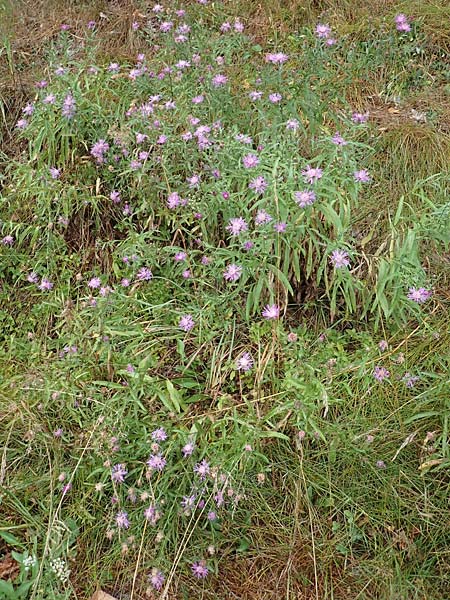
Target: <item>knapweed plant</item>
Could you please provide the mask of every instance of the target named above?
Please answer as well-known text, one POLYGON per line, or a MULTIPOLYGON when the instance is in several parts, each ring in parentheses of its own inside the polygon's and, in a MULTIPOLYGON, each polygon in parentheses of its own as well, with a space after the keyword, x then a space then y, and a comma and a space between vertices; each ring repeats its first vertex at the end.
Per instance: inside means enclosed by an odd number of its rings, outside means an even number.
MULTIPOLYGON (((414 510, 406 524, 383 526, 385 499, 373 500, 385 486, 393 488, 407 457, 415 464, 409 485, 419 496, 422 476, 448 466, 448 390, 441 377, 446 368, 445 337, 438 331, 445 297, 438 289, 446 275, 430 266, 430 259, 448 251, 448 203, 445 199, 445 172, 430 172, 396 195, 380 175, 379 126, 370 111, 350 99, 354 71, 368 69, 366 58, 391 65, 382 95, 410 89, 401 61, 423 59, 412 47, 421 37, 420 26, 403 13, 371 31, 365 44, 337 31, 325 20, 258 44, 245 16, 237 17, 229 5, 200 0, 185 7, 169 1, 134 12, 128 33, 139 52, 108 57, 101 49, 101 22, 91 21, 75 31, 65 23, 49 44, 47 65, 15 124, 14 138, 19 151, 4 160, 1 227, 2 393, 3 452, 0 473, 0 503, 7 517, 1 529, 23 528, 20 580, 0 584, 0 598, 71 598, 100 584, 125 589, 129 598, 172 598, 174 591, 201 595, 211 577, 220 582, 223 562, 232 565, 258 545, 258 528, 266 527, 283 564, 269 598, 293 597, 294 590, 314 590, 315 598, 337 598, 320 576, 364 556, 366 571, 375 568, 376 548, 405 544, 422 530, 421 518, 438 519, 439 505, 414 510), (307 567, 295 567, 299 545, 307 549, 307 567), (430 347, 443 347, 436 363, 430 362, 430 347), (288 571, 288 591, 278 588, 288 571), (345 485, 330 476, 334 468, 345 485), (398 541, 385 541, 394 530, 398 541)), ((395 574, 400 569, 396 553, 379 555, 395 574)), ((219 591, 215 597, 258 597, 219 591)), ((401 512, 402 493, 392 501, 401 512)), ((436 552, 425 536, 422 548, 436 552)), ((354 571, 348 590, 362 573, 354 571)), ((414 566, 423 560, 411 550, 414 566)))

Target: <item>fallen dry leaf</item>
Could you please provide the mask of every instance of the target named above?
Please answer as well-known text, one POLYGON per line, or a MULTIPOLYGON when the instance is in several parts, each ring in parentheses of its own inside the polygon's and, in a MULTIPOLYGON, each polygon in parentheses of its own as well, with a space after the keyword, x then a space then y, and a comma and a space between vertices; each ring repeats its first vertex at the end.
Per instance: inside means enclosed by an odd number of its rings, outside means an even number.
POLYGON ((103 590, 99 590, 94 593, 90 600, 117 600, 117 599, 107 593, 102 591, 103 590))
POLYGON ((17 577, 20 571, 19 564, 12 557, 10 553, 7 553, 0 561, 0 580, 6 581, 10 578, 12 580, 17 577))

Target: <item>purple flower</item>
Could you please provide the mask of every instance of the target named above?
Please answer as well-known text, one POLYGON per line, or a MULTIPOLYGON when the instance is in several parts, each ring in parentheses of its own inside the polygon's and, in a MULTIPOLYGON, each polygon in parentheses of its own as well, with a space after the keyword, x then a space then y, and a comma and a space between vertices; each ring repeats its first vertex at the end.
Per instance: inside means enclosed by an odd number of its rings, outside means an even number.
POLYGON ((384 367, 376 366, 373 372, 373 376, 377 381, 381 382, 385 379, 389 378, 390 376, 390 372, 384 367))
POLYGON ((248 227, 247 222, 241 217, 237 217, 239 218, 234 218, 230 219, 228 226, 226 228, 230 233, 232 236, 236 236, 243 232, 247 231, 248 227))
POLYGON ((273 64, 280 65, 287 61, 289 57, 285 54, 281 52, 276 52, 278 53, 268 53, 265 58, 266 62, 269 62, 273 64))
POLYGON ((111 478, 113 482, 118 483, 123 483, 125 477, 128 473, 125 464, 117 464, 112 467, 112 469, 111 478))
POLYGON ((155 441, 165 441, 168 437, 166 432, 164 428, 160 427, 152 432, 151 434, 151 438, 155 441))
POLYGON ((54 94, 50 94, 46 96, 45 96, 43 100, 43 103, 46 104, 54 104, 56 100, 56 96, 54 94))
POLYGON ((335 145, 342 146, 347 145, 348 142, 345 141, 343 137, 338 133, 340 132, 336 132, 336 133, 331 139, 331 140, 335 145))
POLYGON ((286 130, 288 130, 297 131, 300 125, 299 121, 296 119, 289 119, 286 123, 286 130))
POLYGON ((228 80, 228 79, 225 75, 221 74, 216 74, 212 79, 212 85, 216 88, 220 87, 226 84, 228 80))
POLYGON ((101 285, 101 281, 99 277, 95 277, 91 279, 90 279, 88 283, 87 282, 88 287, 92 289, 96 289, 100 287, 101 285))
POLYGON ((9 235, 7 235, 1 239, 1 243, 6 246, 12 246, 14 242, 14 240, 13 236, 9 235))
POLYGON ((282 99, 282 95, 278 93, 272 93, 270 94, 269 94, 268 98, 271 103, 275 104, 279 103, 282 99))
POLYGON ((354 123, 361 124, 367 122, 367 121, 369 117, 369 112, 363 113, 354 112, 352 115, 352 120, 354 123))
POLYGON ((195 104, 201 104, 204 100, 204 95, 199 95, 192 98, 192 103, 195 104))
POLYGON ((193 574, 196 578, 201 579, 207 577, 207 576, 209 572, 204 561, 200 561, 192 564, 191 569, 193 574))
POLYGON ((410 287, 408 293, 407 298, 419 304, 426 302, 432 295, 432 291, 426 289, 422 287, 418 288, 410 287))
POLYGON ((342 249, 336 249, 331 253, 330 260, 334 267, 335 268, 339 268, 348 267, 350 264, 348 252, 342 249))
POLYGON ((307 165, 303 171, 301 172, 305 179, 309 184, 313 184, 314 183, 321 178, 323 174, 323 170, 319 168, 314 168, 307 165))
POLYGON ((152 271, 147 267, 141 267, 137 273, 136 278, 141 281, 148 281, 152 279, 153 277, 152 271))
POLYGON ((251 153, 246 155, 242 158, 243 166, 248 169, 256 167, 259 163, 260 162, 258 157, 254 154, 251 153))
POLYGON ((268 184, 264 178, 265 177, 259 176, 258 176, 250 182, 248 187, 258 194, 263 194, 267 188, 268 184))
POLYGON ((421 377, 412 375, 408 372, 403 376, 402 381, 405 383, 406 387, 411 388, 421 379, 419 378, 421 377))
POLYGON ((173 209, 180 205, 181 203, 181 199, 178 193, 177 192, 173 192, 168 196, 167 201, 167 205, 169 209, 173 209))
POLYGON ((287 227, 287 223, 285 222, 276 222, 278 223, 274 223, 274 229, 276 233, 283 233, 286 231, 287 227))
POLYGON ((60 169, 54 167, 50 167, 49 170, 51 178, 56 180, 57 179, 59 178, 61 173, 60 169))
POLYGON ((363 169, 354 172, 354 177, 355 181, 360 182, 367 183, 371 181, 371 179, 367 170, 363 169))
POLYGON ((193 452, 195 447, 193 443, 191 442, 189 442, 185 444, 185 445, 181 450, 184 457, 191 456, 193 452))
POLYGON ((173 27, 173 22, 168 21, 164 21, 166 22, 161 23, 160 28, 159 28, 161 32, 166 33, 170 31, 173 27))
POLYGON ((398 31, 403 32, 407 32, 411 31, 411 27, 409 23, 408 24, 407 16, 404 14, 398 14, 395 18, 396 28, 398 31))
POLYGON ((217 515, 215 511, 209 511, 207 514, 207 519, 210 521, 215 521, 217 519, 217 515))
POLYGON ((177 262, 181 262, 186 260, 187 256, 188 255, 184 252, 177 252, 174 257, 174 260, 177 262))
POLYGON ((318 38, 325 39, 329 37, 331 32, 331 27, 327 24, 318 24, 316 27, 315 32, 318 38))
POLYGON ((260 225, 269 223, 272 219, 272 218, 264 209, 260 209, 257 213, 254 220, 256 225, 260 225))
POLYGON ((194 472, 198 474, 201 480, 204 480, 206 477, 210 472, 210 467, 208 462, 204 459, 199 463, 197 463, 194 467, 194 472))
POLYGON ((109 146, 108 142, 105 142, 105 140, 98 140, 98 142, 95 142, 91 149, 91 155, 95 158, 96 158, 98 163, 102 163, 104 160, 103 154, 109 150, 109 146))
POLYGON ((22 110, 23 114, 30 116, 34 113, 35 107, 33 103, 27 103, 23 109, 22 110))
POLYGON ((241 370, 245 372, 249 371, 253 366, 254 364, 253 358, 251 356, 249 352, 244 352, 241 357, 238 358, 236 362, 236 368, 237 370, 241 370))
POLYGON ((23 130, 24 129, 28 126, 28 120, 26 119, 19 119, 16 124, 16 128, 23 130))
POLYGON ((241 276, 242 274, 242 267, 235 264, 231 264, 226 267, 226 268, 223 274, 223 276, 226 281, 233 282, 237 281, 241 276))
POLYGON ((196 499, 196 496, 197 495, 193 494, 189 496, 184 496, 181 502, 181 505, 183 509, 190 509, 194 507, 196 499))
POLYGON ((179 328, 186 332, 188 332, 193 329, 194 325, 195 327, 195 322, 192 316, 193 315, 188 314, 181 317, 179 323, 179 328))
POLYGON ((256 101, 261 99, 263 95, 263 92, 261 91, 252 91, 249 93, 249 97, 251 101, 256 101))
POLYGON ((39 278, 38 279, 38 275, 34 272, 30 272, 27 277, 27 281, 30 283, 37 283, 39 278))
POLYGON ((61 111, 63 116, 69 119, 73 118, 75 114, 76 110, 76 103, 74 98, 70 92, 69 94, 67 94, 63 102, 63 105, 61 111))
POLYGON ((42 291, 48 291, 52 289, 54 284, 49 280, 46 278, 42 278, 41 282, 38 287, 42 291))
POLYGON ((263 310, 262 312, 262 316, 268 320, 273 319, 278 319, 280 315, 280 309, 278 305, 274 304, 272 305, 266 305, 263 310))
POLYGON ((157 590, 157 591, 161 590, 165 580, 165 577, 163 573, 159 570, 155 568, 153 568, 151 573, 148 577, 148 579, 153 588, 157 590))
POLYGON ((128 514, 124 511, 119 511, 116 516, 116 523, 119 529, 123 528, 128 529, 130 525, 130 522, 128 518, 128 514))
POLYGON ((234 24, 234 28, 235 32, 242 33, 244 30, 244 24, 238 20, 235 20, 234 24))
POLYGON ((294 193, 296 203, 297 203, 300 208, 304 208, 313 204, 316 199, 316 194, 312 191, 305 190, 299 191, 294 193))
POLYGON ((161 453, 157 453, 159 454, 155 454, 151 455, 149 459, 146 464, 147 464, 149 468, 158 471, 162 471, 166 465, 167 461, 161 453))

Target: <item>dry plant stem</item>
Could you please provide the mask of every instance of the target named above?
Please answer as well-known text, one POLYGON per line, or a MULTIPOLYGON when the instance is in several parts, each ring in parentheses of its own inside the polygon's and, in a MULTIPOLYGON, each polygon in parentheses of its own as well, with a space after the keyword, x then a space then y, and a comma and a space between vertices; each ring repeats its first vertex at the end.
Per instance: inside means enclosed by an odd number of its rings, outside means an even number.
POLYGON ((312 548, 314 570, 315 586, 315 594, 316 600, 320 600, 318 585, 318 575, 316 555, 315 542, 313 522, 314 522, 313 516, 309 499, 308 500, 307 484, 306 479, 303 468, 303 449, 301 444, 299 449, 300 453, 300 468, 303 482, 304 486, 305 497, 307 500, 309 521, 310 525, 312 548))

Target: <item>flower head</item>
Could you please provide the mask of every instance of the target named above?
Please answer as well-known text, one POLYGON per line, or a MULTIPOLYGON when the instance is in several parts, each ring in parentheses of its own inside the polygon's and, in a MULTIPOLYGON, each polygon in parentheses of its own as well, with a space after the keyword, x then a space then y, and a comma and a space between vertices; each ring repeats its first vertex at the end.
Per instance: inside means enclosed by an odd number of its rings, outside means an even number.
POLYGON ((381 382, 385 379, 386 379, 390 377, 390 373, 385 367, 377 366, 376 365, 373 372, 373 376, 377 381, 381 382))
POLYGON ((236 368, 237 370, 241 370, 245 372, 249 371, 253 366, 254 364, 253 358, 251 356, 249 352, 245 352, 237 359, 236 364, 236 368))
POLYGON ((209 572, 207 567, 206 566, 205 561, 198 561, 200 562, 193 563, 191 567, 192 572, 195 577, 199 579, 206 578, 209 572))
POLYGON ((116 523, 119 529, 123 528, 128 529, 130 525, 130 521, 129 521, 127 512, 123 511, 119 511, 116 516, 116 523))
POLYGON ((181 317, 179 323, 179 328, 186 332, 189 332, 195 326, 195 322, 192 316, 193 315, 188 314, 181 317))
POLYGON ((223 274, 223 276, 226 281, 233 282, 237 281, 241 276, 242 274, 242 267, 238 265, 234 264, 229 264, 226 268, 223 274))
POLYGON ((258 176, 250 182, 248 187, 258 194, 263 194, 267 188, 268 186, 267 181, 262 176, 258 176))
POLYGON ((305 179, 309 184, 313 184, 314 183, 321 178, 323 174, 323 170, 319 168, 314 168, 307 165, 303 171, 301 172, 305 179))
POLYGON ((299 191, 294 193, 295 200, 300 208, 304 208, 313 204, 316 199, 316 194, 312 191, 306 190, 302 190, 304 191, 299 191))
POLYGON ((157 590, 157 591, 161 590, 165 580, 165 577, 163 573, 159 570, 153 567, 152 571, 148 577, 149 581, 153 588, 157 590))
POLYGON ((367 170, 363 169, 354 172, 354 177, 355 181, 360 182, 367 183, 371 181, 371 179, 367 170))
POLYGON ((278 319, 280 315, 280 308, 278 305, 274 304, 272 305, 266 305, 263 310, 262 312, 262 316, 268 320, 273 319, 278 319))
POLYGON ((201 480, 204 480, 206 477, 210 472, 210 466, 208 462, 204 459, 199 463, 197 463, 194 467, 194 472, 198 474, 201 480))
POLYGON ((342 249, 336 249, 331 253, 330 260, 334 267, 335 268, 339 268, 348 267, 350 264, 348 252, 342 249))
POLYGON ((241 217, 231 218, 227 227, 226 228, 232 236, 236 236, 243 232, 248 231, 248 226, 246 221, 241 217))
POLYGON ((157 471, 162 471, 166 465, 167 461, 161 453, 157 453, 159 454, 155 454, 151 455, 149 459, 146 464, 147 464, 150 469, 157 471))
POLYGON ((243 164, 244 167, 248 169, 248 168, 252 168, 256 167, 259 163, 260 162, 258 157, 254 154, 250 153, 250 154, 245 155, 242 160, 243 164))
POLYGON ((151 434, 151 438, 156 441, 161 442, 159 441, 164 441, 166 440, 168 436, 164 428, 160 427, 152 432, 151 434))
POLYGON ((123 483, 125 479, 125 477, 128 473, 125 464, 117 464, 112 467, 112 469, 111 478, 113 482, 118 483, 123 483))
POLYGON ((410 287, 408 293, 407 298, 419 304, 426 302, 432 295, 432 291, 426 289, 422 287, 418 288, 410 287))

